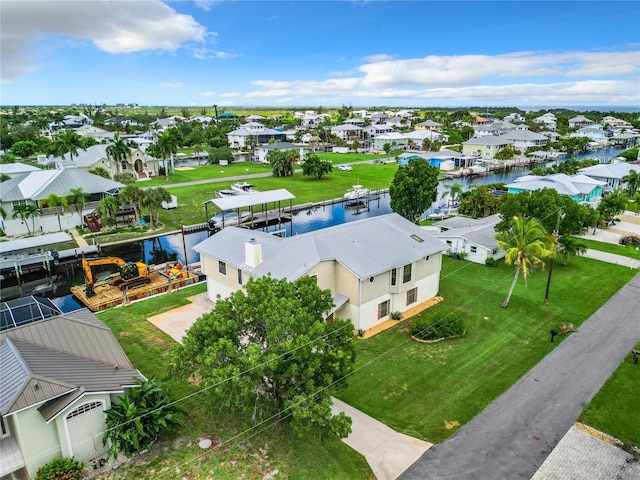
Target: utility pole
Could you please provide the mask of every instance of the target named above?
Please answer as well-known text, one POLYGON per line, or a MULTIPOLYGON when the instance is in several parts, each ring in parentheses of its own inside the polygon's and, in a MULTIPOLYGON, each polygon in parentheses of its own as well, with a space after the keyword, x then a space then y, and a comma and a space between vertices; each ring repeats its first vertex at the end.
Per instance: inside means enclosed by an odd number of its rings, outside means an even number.
MULTIPOLYGON (((554 243, 554 248, 557 253, 558 249, 559 229, 562 215, 562 206, 558 210, 556 226, 553 233, 554 243)), ((548 303, 550 284, 552 275, 552 271, 553 267, 554 257, 552 256, 549 263, 549 270, 546 288, 544 303, 546 306, 548 303)))

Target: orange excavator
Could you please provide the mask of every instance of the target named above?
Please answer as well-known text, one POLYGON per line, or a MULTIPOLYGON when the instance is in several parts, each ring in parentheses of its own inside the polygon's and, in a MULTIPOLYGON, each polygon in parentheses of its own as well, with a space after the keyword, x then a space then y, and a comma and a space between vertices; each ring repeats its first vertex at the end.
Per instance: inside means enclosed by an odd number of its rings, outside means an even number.
POLYGON ((95 295, 95 280, 92 270, 92 266, 105 265, 116 265, 118 269, 119 277, 114 280, 112 284, 122 290, 129 288, 145 285, 151 282, 149 275, 149 269, 147 265, 141 262, 129 262, 117 257, 112 257, 88 259, 83 255, 82 262, 86 283, 86 294, 89 298, 95 295))

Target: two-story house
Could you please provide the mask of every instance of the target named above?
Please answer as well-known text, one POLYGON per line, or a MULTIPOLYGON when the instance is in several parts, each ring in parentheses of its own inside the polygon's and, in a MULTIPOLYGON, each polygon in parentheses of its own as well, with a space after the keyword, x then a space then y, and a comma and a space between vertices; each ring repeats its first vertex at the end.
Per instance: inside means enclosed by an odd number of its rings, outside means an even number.
POLYGON ((428 300, 438 294, 442 252, 446 249, 446 245, 419 227, 397 214, 393 213, 284 238, 263 232, 234 227, 228 227, 193 247, 201 255, 202 269, 206 275, 209 299, 215 300, 218 295, 225 297, 242 288, 250 278, 257 278, 270 274, 275 277, 293 280, 306 275, 315 277, 319 286, 332 292, 335 305, 333 312, 327 312, 327 317, 350 318, 356 330, 367 330, 389 319, 392 312, 403 312, 428 300))

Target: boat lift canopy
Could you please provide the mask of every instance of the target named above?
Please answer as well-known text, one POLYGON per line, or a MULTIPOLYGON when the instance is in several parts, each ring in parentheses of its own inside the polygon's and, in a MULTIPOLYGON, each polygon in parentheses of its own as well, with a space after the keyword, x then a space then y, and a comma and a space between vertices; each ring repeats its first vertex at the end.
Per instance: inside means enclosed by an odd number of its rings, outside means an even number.
POLYGON ((236 195, 231 197, 219 198, 214 198, 202 203, 204 203, 207 207, 211 203, 223 211, 240 209, 253 206, 294 199, 296 197, 285 189, 278 189, 276 190, 272 190, 243 195, 236 195))
POLYGON ((0 253, 4 255, 7 254, 20 251, 45 247, 51 245, 68 242, 72 240, 71 236, 65 232, 56 232, 58 233, 47 234, 3 242, 0 242, 0 253))

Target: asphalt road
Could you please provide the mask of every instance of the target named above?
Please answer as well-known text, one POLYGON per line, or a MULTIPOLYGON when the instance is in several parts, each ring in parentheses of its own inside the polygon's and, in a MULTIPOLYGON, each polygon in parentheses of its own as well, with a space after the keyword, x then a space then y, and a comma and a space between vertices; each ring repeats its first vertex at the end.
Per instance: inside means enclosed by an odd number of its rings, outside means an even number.
POLYGON ((638 274, 595 313, 574 333, 508 390, 475 418, 445 442, 433 447, 398 478, 405 480, 422 479, 447 480, 494 480, 530 479, 560 440, 574 423, 584 408, 618 366, 640 338, 640 274, 638 274))

